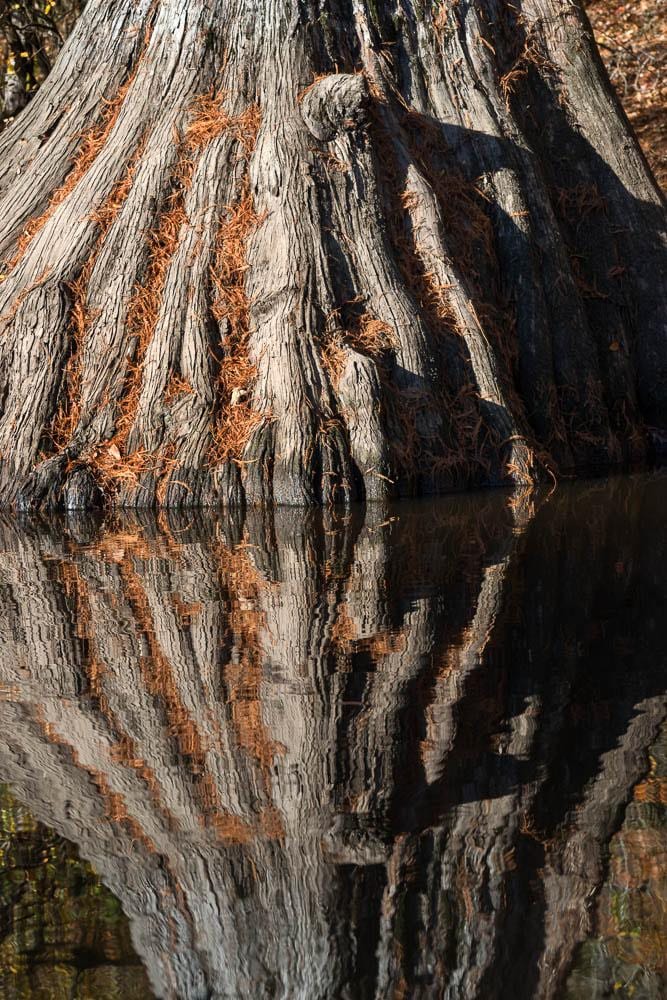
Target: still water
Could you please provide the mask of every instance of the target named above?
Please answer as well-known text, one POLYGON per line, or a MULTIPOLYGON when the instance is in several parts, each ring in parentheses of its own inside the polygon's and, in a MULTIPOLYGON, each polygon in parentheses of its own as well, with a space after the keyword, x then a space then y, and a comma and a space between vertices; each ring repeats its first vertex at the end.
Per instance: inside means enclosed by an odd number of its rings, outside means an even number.
POLYGON ((338 515, 288 510, 226 515, 0 522, 0 997, 56 1000, 247 998, 447 998, 451 1000, 658 998, 667 996, 667 701, 665 697, 666 476, 628 477, 561 487, 553 495, 513 497, 500 491, 338 515))

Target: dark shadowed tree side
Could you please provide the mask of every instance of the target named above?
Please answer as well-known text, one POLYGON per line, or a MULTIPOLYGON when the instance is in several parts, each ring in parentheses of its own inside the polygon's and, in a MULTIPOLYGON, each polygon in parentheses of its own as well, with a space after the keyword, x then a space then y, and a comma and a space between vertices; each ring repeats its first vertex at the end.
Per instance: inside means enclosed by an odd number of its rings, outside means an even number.
POLYGON ((87 506, 104 500, 126 506, 272 502, 304 504, 437 491, 487 483, 530 483, 546 476, 645 459, 665 444, 665 205, 604 72, 585 16, 576 4, 558 0, 424 2, 420 0, 90 0, 44 86, 0 140, 0 252, 5 258, 0 294, 0 502, 22 507, 87 506))

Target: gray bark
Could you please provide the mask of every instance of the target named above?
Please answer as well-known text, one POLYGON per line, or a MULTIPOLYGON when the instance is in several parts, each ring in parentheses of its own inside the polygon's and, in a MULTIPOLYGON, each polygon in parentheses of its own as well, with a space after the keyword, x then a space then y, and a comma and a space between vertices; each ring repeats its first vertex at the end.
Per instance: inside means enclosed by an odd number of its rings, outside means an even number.
POLYGON ((42 89, 0 139, 0 251, 7 257, 0 286, 0 503, 22 507, 86 507, 101 502, 132 507, 257 503, 316 504, 500 483, 533 483, 548 475, 643 459, 665 446, 665 205, 608 83, 582 10, 568 0, 430 2, 351 0, 309 2, 90 0, 42 89))

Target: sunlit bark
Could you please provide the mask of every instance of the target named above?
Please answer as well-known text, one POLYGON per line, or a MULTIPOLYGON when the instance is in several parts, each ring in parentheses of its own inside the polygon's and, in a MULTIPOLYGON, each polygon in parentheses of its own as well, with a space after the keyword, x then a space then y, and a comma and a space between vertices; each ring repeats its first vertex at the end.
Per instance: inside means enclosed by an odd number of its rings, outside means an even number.
POLYGON ((76 508, 106 502, 135 507, 255 503, 307 504, 442 490, 482 483, 527 483, 562 472, 644 458, 665 443, 664 204, 602 69, 584 14, 567 0, 422 2, 199 0, 90 0, 45 85, 0 140, 0 251, 7 256, 0 291, 0 500, 8 505, 76 508))

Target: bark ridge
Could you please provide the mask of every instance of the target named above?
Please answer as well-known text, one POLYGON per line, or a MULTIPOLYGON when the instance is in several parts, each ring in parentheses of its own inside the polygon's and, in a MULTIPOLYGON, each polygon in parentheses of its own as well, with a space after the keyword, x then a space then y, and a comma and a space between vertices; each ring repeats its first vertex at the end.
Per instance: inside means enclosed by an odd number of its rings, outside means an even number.
POLYGON ((666 441, 665 204, 603 70, 584 12, 569 0, 427 0, 320 0, 313 2, 90 0, 44 86, 0 138, 0 252, 6 257, 0 284, 0 503, 20 507, 178 507, 264 503, 311 505, 502 484, 530 484, 562 474, 642 461, 664 450, 666 441))

